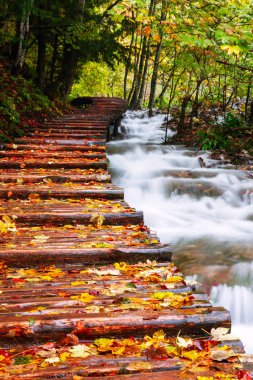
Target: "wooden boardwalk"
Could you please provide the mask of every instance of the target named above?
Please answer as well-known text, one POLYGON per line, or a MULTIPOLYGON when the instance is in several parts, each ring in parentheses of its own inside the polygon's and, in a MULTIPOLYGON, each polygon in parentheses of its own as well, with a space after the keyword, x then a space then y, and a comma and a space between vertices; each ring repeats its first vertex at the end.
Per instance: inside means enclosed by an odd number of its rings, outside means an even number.
POLYGON ((13 144, 5 144, 0 154, 0 296, 1 300, 0 317, 0 379, 110 379, 114 380, 139 379, 222 379, 229 380, 238 379, 247 380, 251 378, 239 362, 243 347, 240 341, 225 335, 231 324, 229 312, 220 307, 213 307, 205 294, 190 290, 178 269, 171 262, 171 246, 160 244, 158 237, 143 224, 143 214, 129 206, 124 200, 124 190, 111 184, 106 161, 105 145, 111 125, 116 125, 125 108, 125 101, 114 98, 93 98, 92 104, 87 108, 51 121, 47 121, 23 138, 17 138, 13 144))

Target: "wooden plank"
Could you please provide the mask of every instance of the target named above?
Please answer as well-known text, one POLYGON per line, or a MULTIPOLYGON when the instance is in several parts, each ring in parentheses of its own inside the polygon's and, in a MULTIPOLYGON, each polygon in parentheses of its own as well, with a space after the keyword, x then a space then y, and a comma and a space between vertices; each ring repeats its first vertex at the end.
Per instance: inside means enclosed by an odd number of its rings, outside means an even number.
MULTIPOLYGON (((125 101, 114 98, 103 98, 95 97, 88 108, 78 110, 74 113, 48 121, 31 129, 27 137, 17 138, 14 144, 4 144, 4 151, 0 152, 0 215, 3 223, 11 223, 11 228, 7 228, 0 240, 0 259, 6 263, 1 263, 0 284, 0 340, 3 347, 11 347, 11 358, 2 372, 3 378, 16 379, 90 378, 119 380, 130 379, 169 379, 196 379, 196 374, 189 371, 189 359, 182 357, 183 348, 178 349, 178 356, 156 357, 158 341, 151 356, 145 352, 117 355, 111 352, 99 352, 86 358, 67 356, 66 360, 37 367, 33 364, 15 364, 15 356, 26 356, 27 348, 36 355, 39 345, 51 341, 56 354, 78 346, 78 340, 92 346, 94 338, 117 338, 119 347, 123 337, 136 341, 154 333, 161 329, 176 342, 177 335, 194 338, 206 337, 206 346, 211 347, 212 343, 207 342, 207 332, 216 327, 230 328, 230 315, 224 308, 213 307, 205 294, 191 291, 184 281, 180 272, 171 263, 171 246, 160 244, 158 237, 143 225, 143 214, 131 208, 123 201, 123 190, 107 183, 110 179, 105 158, 105 135, 110 125, 117 121, 126 107, 125 101), (95 224, 94 214, 102 218, 101 224, 95 224), (76 341, 64 343, 64 339, 72 339, 76 341), (114 261, 126 263, 111 265, 114 261)), ((234 373, 233 363, 218 363, 209 359, 200 376, 213 376, 217 371, 229 374, 234 373)), ((227 344, 237 352, 243 349, 239 340, 227 344)), ((37 357, 37 363, 43 363, 46 359, 37 357)))
POLYGON ((22 250, 8 249, 0 250, 0 260, 7 261, 9 266, 18 267, 40 265, 46 262, 48 265, 53 264, 60 264, 65 263, 72 264, 76 263, 86 265, 107 264, 117 260, 122 261, 127 260, 130 262, 137 262, 144 259, 143 258, 151 260, 164 261, 171 259, 171 245, 158 245, 160 246, 148 247, 144 247, 100 248, 73 248, 63 249, 54 247, 51 249, 36 249, 22 250))

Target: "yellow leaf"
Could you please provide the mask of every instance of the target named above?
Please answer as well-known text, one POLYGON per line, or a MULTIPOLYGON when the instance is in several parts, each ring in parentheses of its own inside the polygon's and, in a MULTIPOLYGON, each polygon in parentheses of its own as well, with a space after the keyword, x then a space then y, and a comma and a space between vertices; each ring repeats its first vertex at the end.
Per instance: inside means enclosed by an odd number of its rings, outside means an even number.
POLYGON ((81 285, 85 285, 86 284, 85 281, 75 281, 70 283, 72 284, 70 285, 74 286, 81 285))
POLYGON ((41 234, 40 235, 36 235, 35 234, 34 239, 41 240, 45 240, 49 239, 49 236, 48 236, 41 234))
POLYGON ((152 295, 151 297, 158 300, 164 300, 164 299, 169 297, 173 297, 175 295, 171 292, 157 292, 153 294, 152 295))
POLYGON ((93 300, 95 297, 91 295, 88 293, 81 293, 81 294, 76 296, 72 296, 69 298, 76 300, 86 303, 87 301, 87 303, 93 300))
POLYGON ((114 339, 103 338, 99 338, 94 340, 94 345, 97 346, 98 351, 101 352, 105 352, 110 351, 112 346, 114 342, 114 339))
POLYGON ((90 221, 92 224, 98 227, 102 225, 104 221, 105 217, 104 219, 104 216, 98 213, 94 213, 91 218, 90 221))
POLYGON ((157 331, 153 334, 153 338, 156 342, 159 341, 163 341, 165 339, 166 335, 163 330, 159 330, 157 331))
POLYGON ((135 362, 131 363, 128 365, 127 365, 126 369, 132 371, 141 371, 148 370, 152 369, 152 367, 151 363, 147 361, 148 362, 139 361, 141 362, 135 362))
POLYGON ((61 362, 65 362, 66 360, 70 355, 70 353, 68 352, 64 352, 60 354, 60 360, 61 362))
POLYGON ((183 351, 183 353, 181 355, 185 358, 187 358, 193 361, 194 361, 200 358, 200 353, 195 350, 191 350, 189 351, 183 351))
POLYGON ((171 276, 173 277, 168 277, 166 280, 167 283, 179 283, 183 281, 183 277, 179 276, 171 276))
POLYGON ((223 45, 221 46, 221 50, 222 50, 226 51, 229 55, 236 54, 234 55, 239 56, 241 51, 240 47, 239 46, 231 45, 223 45))
POLYGON ((2 220, 0 220, 0 232, 4 234, 8 232, 15 232, 17 231, 15 223, 8 215, 3 215, 2 218, 2 220))
POLYGON ((120 262, 122 263, 114 263, 115 270, 116 269, 121 271, 125 271, 126 270, 128 266, 125 262, 120 262))
POLYGON ((75 346, 74 346, 69 349, 69 352, 71 357, 80 358, 87 358, 87 357, 92 355, 92 352, 90 352, 90 347, 85 345, 86 344, 79 344, 75 346))
POLYGON ((47 275, 42 276, 44 275, 40 276, 40 278, 41 280, 50 281, 52 280, 52 277, 47 275))

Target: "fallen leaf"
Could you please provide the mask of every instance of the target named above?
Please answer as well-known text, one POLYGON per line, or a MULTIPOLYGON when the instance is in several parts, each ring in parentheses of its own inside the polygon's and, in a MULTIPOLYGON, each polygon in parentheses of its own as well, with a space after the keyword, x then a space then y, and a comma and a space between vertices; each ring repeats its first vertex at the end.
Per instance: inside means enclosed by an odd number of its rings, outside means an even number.
POLYGON ((126 369, 130 371, 140 371, 151 370, 152 368, 152 367, 151 363, 142 361, 136 361, 138 362, 134 362, 127 365, 126 369))
POLYGON ((226 360, 229 358, 233 357, 237 357, 238 356, 233 350, 229 349, 225 349, 225 346, 219 349, 217 348, 211 349, 210 355, 211 359, 215 360, 216 361, 221 361, 226 360))
POLYGON ((86 358, 92 355, 92 352, 90 351, 90 347, 85 345, 86 344, 79 344, 75 346, 70 348, 69 351, 71 357, 80 358, 86 358))
POLYGON ((214 328, 212 328, 210 333, 213 339, 218 341, 227 340, 235 340, 239 339, 238 337, 231 335, 233 334, 228 334, 229 330, 229 328, 224 328, 220 327, 216 329, 214 328))
POLYGON ((94 213, 93 215, 92 213, 92 216, 90 220, 91 223, 97 227, 101 226, 103 223, 105 219, 104 216, 98 213, 94 213))
POLYGON ((54 357, 50 358, 45 359, 45 361, 44 362, 52 364, 60 362, 60 358, 58 357, 54 357))

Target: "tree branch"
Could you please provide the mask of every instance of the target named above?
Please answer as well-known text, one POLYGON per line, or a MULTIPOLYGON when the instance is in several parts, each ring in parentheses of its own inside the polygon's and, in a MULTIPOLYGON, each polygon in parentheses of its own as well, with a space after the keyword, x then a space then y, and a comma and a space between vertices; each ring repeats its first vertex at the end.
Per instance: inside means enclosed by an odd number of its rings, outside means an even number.
POLYGON ((117 0, 109 6, 108 7, 104 12, 102 16, 104 17, 108 15, 106 14, 112 9, 119 3, 123 0, 117 0))
POLYGON ((247 67, 236 64, 230 63, 226 61, 218 60, 216 60, 216 62, 221 63, 221 64, 231 66, 236 67, 242 70, 249 71, 253 72, 253 68, 247 68, 247 67))

